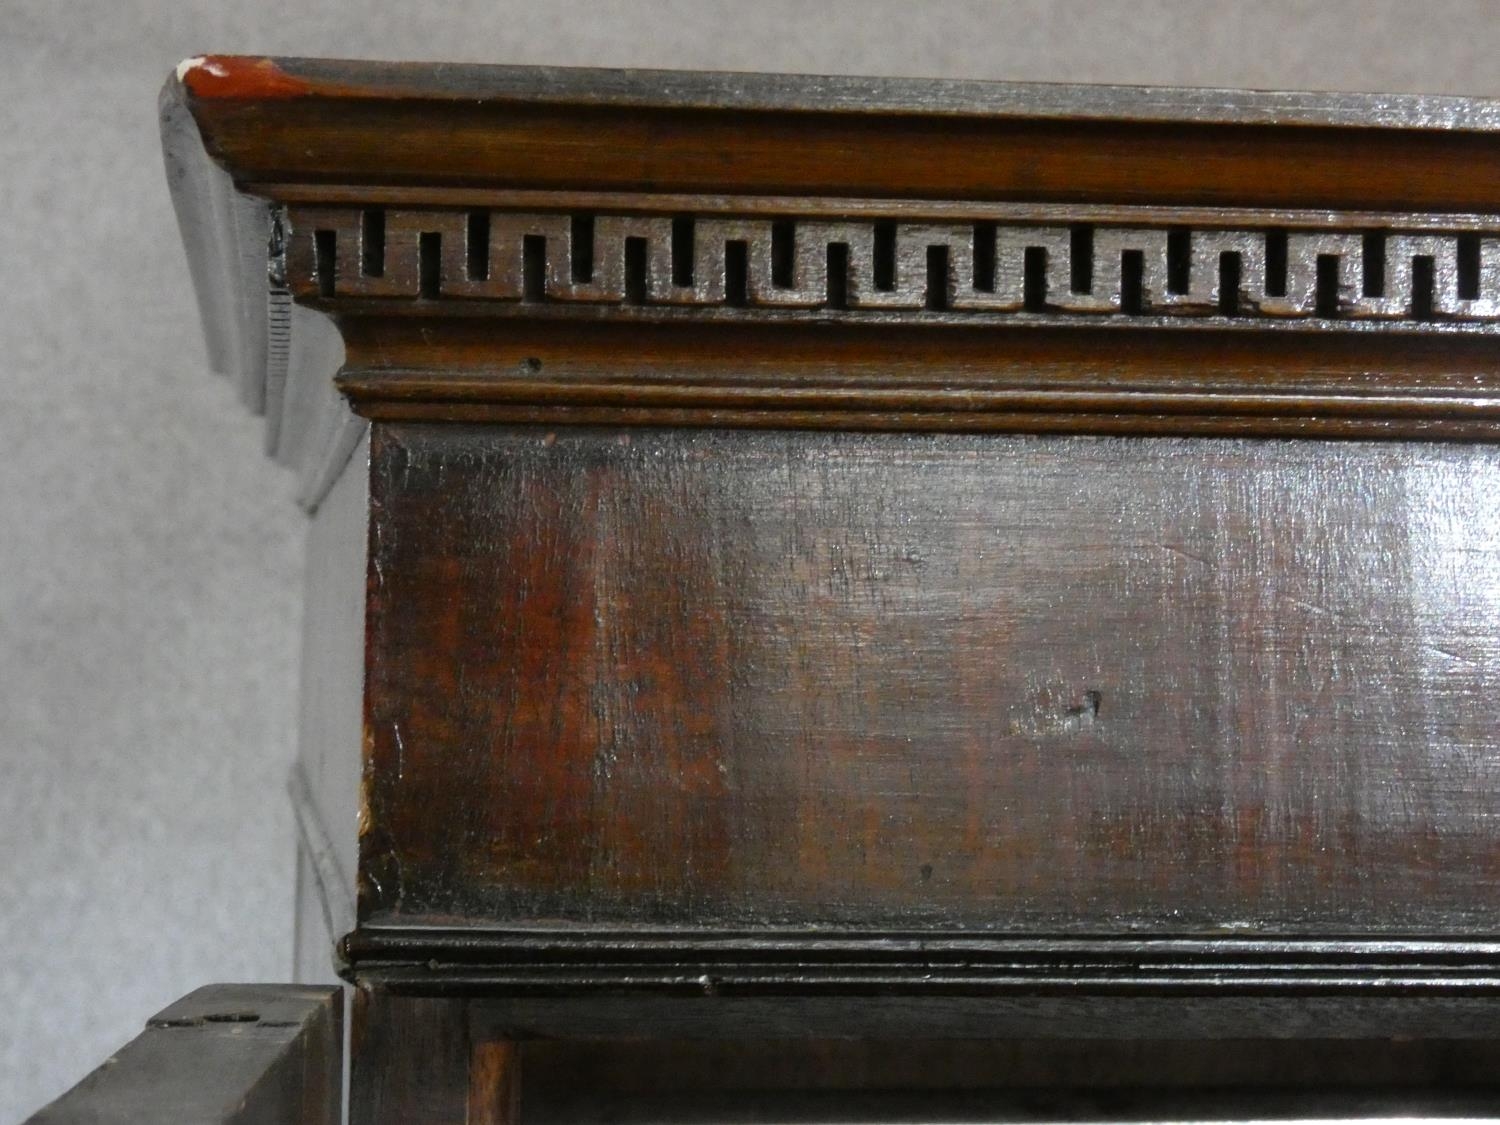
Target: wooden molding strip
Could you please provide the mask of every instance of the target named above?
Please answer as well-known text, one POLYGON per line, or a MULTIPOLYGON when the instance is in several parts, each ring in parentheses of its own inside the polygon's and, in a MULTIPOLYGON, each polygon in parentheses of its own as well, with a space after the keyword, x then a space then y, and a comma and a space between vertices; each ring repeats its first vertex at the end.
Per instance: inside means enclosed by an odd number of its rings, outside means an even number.
POLYGON ((373 419, 556 425, 700 426, 924 431, 1194 434, 1476 439, 1500 434, 1500 378, 1493 336, 1446 325, 1436 334, 1373 321, 1337 331, 1183 330, 1178 322, 1098 317, 1084 331, 1061 315, 1038 323, 913 324, 883 322, 884 313, 847 314, 841 322, 725 323, 685 309, 662 309, 677 320, 579 317, 554 304, 496 303, 510 318, 365 315, 361 301, 340 317, 349 353, 338 383, 358 413, 373 419))
POLYGON ((1067 964, 1079 970, 1115 972, 1153 967, 1165 971, 1203 965, 1253 975, 1271 971, 1304 972, 1326 975, 1359 967, 1410 973, 1444 973, 1465 979, 1500 977, 1500 940, 1482 938, 1202 936, 1025 936, 979 932, 714 931, 595 928, 591 929, 458 927, 384 921, 367 923, 346 936, 343 943, 351 964, 390 964, 410 960, 435 961, 448 969, 467 964, 675 964, 692 960, 794 965, 900 964, 955 965, 1004 964, 1017 969, 1067 964))
POLYGON ((1018 936, 978 933, 697 933, 689 931, 454 928, 385 921, 365 923, 342 941, 347 973, 414 997, 464 995, 479 1004, 474 1017, 495 1035, 626 1036, 644 1020, 689 1038, 734 1035, 922 1036, 967 1038, 1072 1035, 1092 1038, 1290 1036, 1315 1028, 1322 1037, 1440 1036, 1449 1040, 1496 1035, 1500 948, 1493 941, 1234 937, 1018 936))
POLYGON ((995 220, 910 222, 724 216, 293 207, 288 216, 287 282, 298 299, 335 309, 342 298, 609 306, 657 306, 730 311, 745 318, 767 310, 897 312, 905 322, 924 323, 931 313, 984 314, 1057 313, 1131 318, 1165 316, 1211 322, 1239 319, 1318 319, 1326 328, 1355 320, 1500 326, 1500 235, 1474 230, 1433 230, 1425 216, 1406 230, 1195 228, 1180 226, 1025 225, 995 220))
POLYGON ((414 994, 496 995, 510 998, 571 997, 590 992, 679 998, 827 998, 872 995, 912 997, 1217 997, 1494 997, 1500 994, 1500 951, 1493 942, 1211 937, 1022 937, 976 933, 930 934, 711 933, 630 931, 466 930, 380 924, 361 926, 341 943, 348 973, 414 994))
POLYGON ((215 56, 185 61, 163 95, 188 105, 210 151, 238 182, 619 191, 714 192, 793 195, 1435 211, 1495 212, 1500 178, 1500 104, 1480 99, 1407 95, 1294 94, 803 76, 469 66, 429 67, 384 63, 215 56))

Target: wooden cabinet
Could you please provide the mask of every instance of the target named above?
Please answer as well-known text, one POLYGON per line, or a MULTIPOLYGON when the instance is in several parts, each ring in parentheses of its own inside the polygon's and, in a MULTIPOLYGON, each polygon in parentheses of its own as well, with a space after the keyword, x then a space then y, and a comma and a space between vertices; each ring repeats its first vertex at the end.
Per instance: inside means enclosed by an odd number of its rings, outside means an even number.
POLYGON ((1486 1082, 1499 1028, 1500 737, 1490 708, 1500 673, 1500 106, 1463 100, 208 58, 186 62, 161 99, 168 168, 215 362, 267 418, 269 451, 297 471, 311 523, 301 761, 292 784, 302 832, 301 963, 351 983, 354 1120, 515 1120, 534 1066, 538 1107, 657 1074, 653 1092, 754 1087, 870 1091, 1064 1085, 1107 1072, 1120 1084, 1235 1085, 1263 1077, 1357 1091, 1396 1083, 1455 1098, 1486 1082), (1234 1064, 1192 1039, 1231 1039, 1234 1064))

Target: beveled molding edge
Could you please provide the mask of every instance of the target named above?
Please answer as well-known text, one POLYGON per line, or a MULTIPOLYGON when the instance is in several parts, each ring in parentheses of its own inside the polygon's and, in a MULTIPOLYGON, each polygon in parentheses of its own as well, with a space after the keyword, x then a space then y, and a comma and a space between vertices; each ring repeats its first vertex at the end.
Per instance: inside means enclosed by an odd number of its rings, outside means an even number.
POLYGON ((632 1036, 645 1024, 688 1037, 994 1038, 1071 1036, 1084 1038, 1387 1038, 1399 1036, 1490 1039, 1500 1034, 1500 944, 1492 939, 1106 935, 1065 937, 953 932, 711 931, 541 927, 508 929, 366 922, 341 942, 341 973, 352 985, 412 996, 463 998, 485 1034, 503 1038, 632 1036))
POLYGON ((682 212, 651 196, 556 198, 528 194, 526 205, 288 205, 272 272, 300 304, 333 316, 350 347, 338 384, 360 414, 374 420, 556 425, 703 426, 931 431, 1488 439, 1500 432, 1500 216, 1390 215, 1108 207, 719 198, 682 212))
MULTIPOLYGON (((1500 216, 1393 216, 1377 227, 1337 213, 1295 218, 1255 212, 1201 217, 1195 226, 1159 209, 1112 208, 1107 225, 1052 207, 1049 222, 1016 218, 1017 208, 964 208, 965 217, 937 217, 843 218, 814 213, 748 214, 755 201, 720 201, 716 210, 674 215, 639 211, 292 205, 286 209, 286 259, 272 262, 297 300, 330 311, 401 313, 514 315, 583 314, 598 319, 659 314, 703 322, 727 318, 781 323, 883 314, 882 322, 906 325, 1105 322, 1228 328, 1297 324, 1326 331, 1350 328, 1493 331, 1500 327, 1500 216)), ((877 201, 847 201, 855 213, 881 210, 877 201)))
POLYGON ((1481 938, 1177 936, 1111 935, 1068 937, 974 933, 653 931, 649 930, 448 928, 367 923, 346 935, 339 944, 345 975, 354 981, 376 974, 386 984, 417 993, 486 992, 515 996, 573 995, 599 991, 684 996, 848 995, 879 988, 882 994, 1020 995, 1110 993, 1141 996, 1302 994, 1335 996, 1361 993, 1500 996, 1500 942, 1481 938))

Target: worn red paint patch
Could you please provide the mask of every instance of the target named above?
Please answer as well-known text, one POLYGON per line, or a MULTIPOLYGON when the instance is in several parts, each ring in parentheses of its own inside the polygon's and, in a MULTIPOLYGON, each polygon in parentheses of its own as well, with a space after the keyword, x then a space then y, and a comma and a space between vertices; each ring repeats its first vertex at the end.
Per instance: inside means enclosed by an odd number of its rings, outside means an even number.
POLYGON ((197 97, 259 99, 297 97, 314 92, 314 83, 285 73, 273 59, 224 55, 208 55, 187 60, 177 68, 179 79, 189 92, 197 97))

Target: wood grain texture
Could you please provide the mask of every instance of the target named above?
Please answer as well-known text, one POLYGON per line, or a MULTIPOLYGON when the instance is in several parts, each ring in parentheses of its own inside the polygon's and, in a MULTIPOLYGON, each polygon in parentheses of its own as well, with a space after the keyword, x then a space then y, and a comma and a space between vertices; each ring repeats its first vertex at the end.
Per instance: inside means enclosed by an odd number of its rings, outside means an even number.
POLYGON ((437 1122, 464 1125, 517 1125, 520 1119, 519 1059, 511 1046, 494 1038, 477 1038, 471 1033, 469 1004, 462 999, 417 998, 392 994, 379 986, 363 986, 354 990, 349 1125, 385 1125, 400 1122, 437 1122))
POLYGON ((363 415, 376 419, 586 425, 909 431, 1159 433, 1470 439, 1494 437, 1500 412, 1491 340, 1380 334, 1113 330, 1098 334, 1043 327, 975 330, 953 325, 937 334, 908 326, 831 324, 768 327, 750 325, 559 323, 535 315, 497 327, 480 319, 350 317, 342 322, 350 353, 338 383, 363 415))
POLYGON ((559 430, 380 425, 373 445, 368 695, 370 831, 362 838, 360 908, 364 921, 909 928, 1045 933, 1437 934, 1494 931, 1496 767, 1486 701, 1496 667, 1496 458, 1489 449, 1365 445, 559 430))
POLYGON ((426 99, 429 103, 526 100, 544 104, 734 109, 791 112, 827 111, 861 116, 921 110, 937 115, 980 114, 1062 120, 1140 120, 1164 123, 1210 122, 1292 126, 1323 125, 1488 133, 1500 131, 1500 106, 1488 99, 1438 95, 1291 92, 936 79, 503 65, 407 63, 214 55, 185 59, 174 78, 198 98, 261 101, 317 95, 327 99, 372 100, 426 99))
POLYGON ((924 1090, 1104 1090, 1269 1087, 1283 1091, 1371 1086, 1416 1091, 1451 1086, 1482 1090, 1493 1085, 1500 1049, 1493 1043, 1471 1041, 1317 1040, 1025 1040, 761 1040, 745 1038, 733 1040, 530 1041, 520 1047, 528 1081, 528 1107, 532 1109, 588 1091, 617 1095, 711 1091, 924 1090))
POLYGON ((1218 1041, 817 1041, 792 1043, 740 1039, 736 1041, 531 1042, 524 1045, 528 1122, 628 1121, 675 1122, 843 1122, 1152 1121, 1234 1121, 1389 1118, 1395 1116, 1489 1118, 1495 1113, 1494 1044, 1438 1042, 1218 1041))
POLYGON ((1211 1039, 1376 1039, 1392 1037, 1492 1040, 1500 1036, 1495 992, 1464 998, 1385 995, 1373 986, 1365 996, 1237 995, 1210 986, 1176 997, 1099 993, 1075 983, 1069 990, 1006 996, 982 995, 966 989, 912 996, 872 981, 863 993, 833 998, 787 989, 780 996, 688 998, 647 994, 591 993, 581 988, 551 996, 487 995, 471 988, 477 1023, 487 1035, 520 1039, 617 1040, 639 1038, 645 1028, 655 1037, 699 1040, 869 1038, 929 1040, 1036 1038, 1154 1040, 1176 1037, 1211 1039))
POLYGON ((734 1092, 592 1096, 585 1087, 540 1109, 531 1121, 544 1125, 603 1120, 619 1125, 838 1125, 855 1120, 865 1125, 993 1125, 997 1122, 1068 1123, 1072 1125, 1117 1125, 1122 1122, 1195 1122, 1231 1125, 1268 1125, 1289 1120, 1323 1123, 1346 1121, 1460 1120, 1475 1125, 1494 1125, 1494 1095, 1487 1091, 1465 1092, 1434 1091, 1422 1096, 1404 1090, 1358 1089, 1325 1092, 1210 1091, 1184 1094, 1145 1090, 1095 1092, 1048 1089, 1032 1091, 989 1091, 765 1092, 755 1096, 734 1092))
POLYGON ((353 993, 350 1057, 351 1078, 348 1117, 349 1125, 380 1125, 397 1121, 465 1122, 468 1113, 469 1059, 470 1046, 465 1005, 459 1001, 392 997, 379 990, 361 986, 353 993))
POLYGON ((521 1083, 522 1059, 519 1043, 501 1040, 486 1040, 473 1043, 470 1059, 468 1125, 517 1125, 521 1121, 522 1093, 521 1083))

